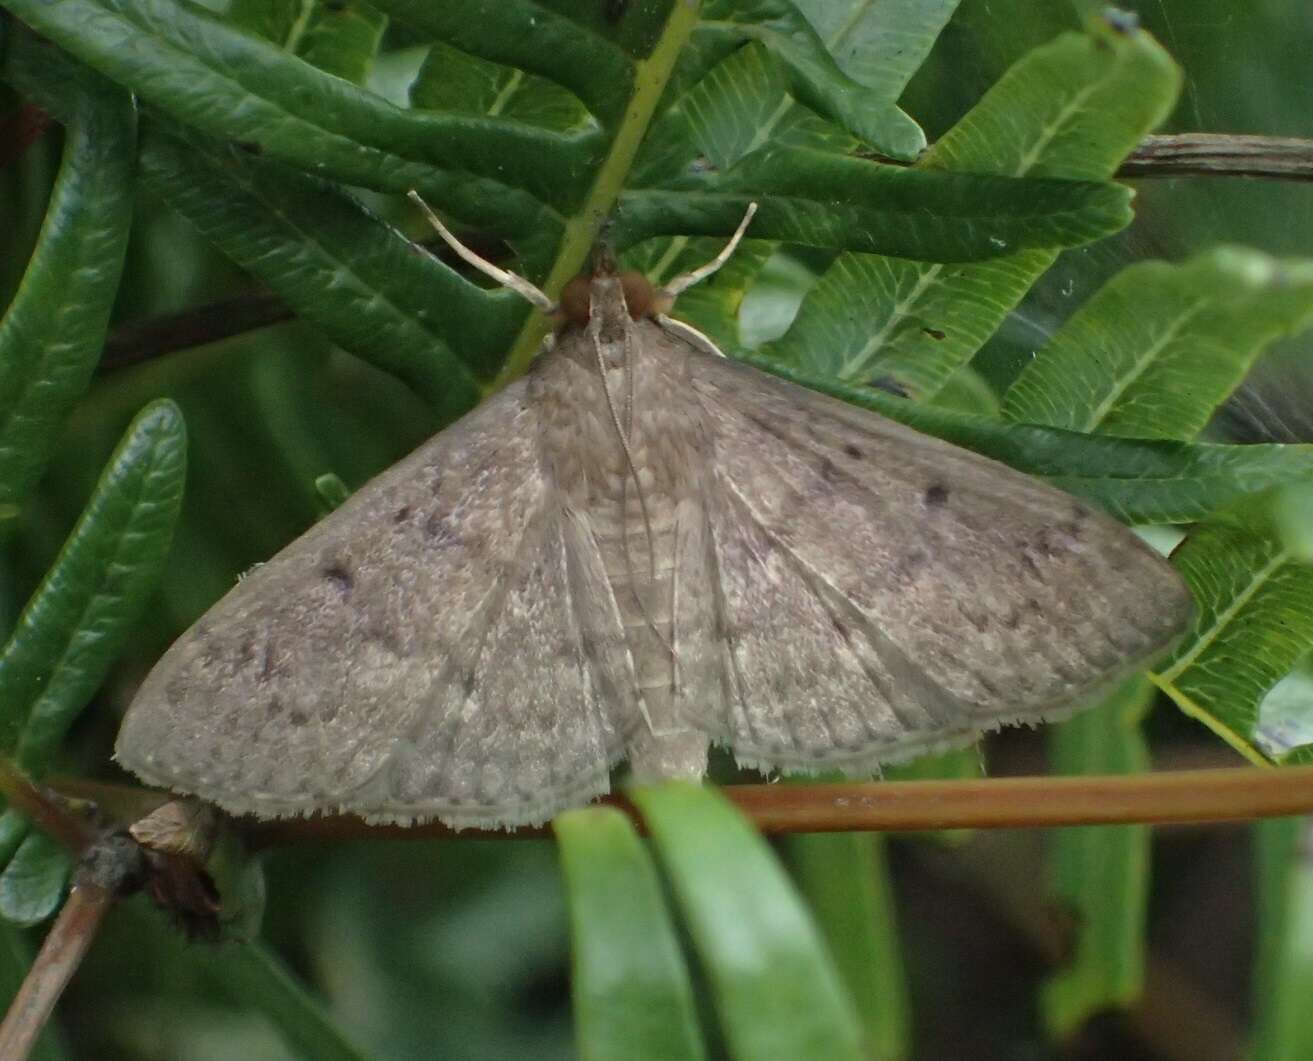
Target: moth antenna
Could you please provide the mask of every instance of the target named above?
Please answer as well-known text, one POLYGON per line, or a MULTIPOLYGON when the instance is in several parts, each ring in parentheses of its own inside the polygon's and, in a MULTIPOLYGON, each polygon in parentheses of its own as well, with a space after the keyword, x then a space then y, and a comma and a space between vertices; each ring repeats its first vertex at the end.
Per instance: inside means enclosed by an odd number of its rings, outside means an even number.
POLYGON ((724 265, 740 243, 758 208, 757 202, 750 202, 743 218, 735 232, 726 245, 716 257, 704 265, 690 272, 677 276, 662 288, 662 292, 673 299, 689 287, 711 275, 724 265))
POLYGON ((418 205, 441 237, 460 258, 501 285, 515 292, 546 314, 555 313, 558 307, 545 293, 523 277, 500 268, 473 252, 458 240, 443 223, 416 190, 412 189, 406 195, 418 205))

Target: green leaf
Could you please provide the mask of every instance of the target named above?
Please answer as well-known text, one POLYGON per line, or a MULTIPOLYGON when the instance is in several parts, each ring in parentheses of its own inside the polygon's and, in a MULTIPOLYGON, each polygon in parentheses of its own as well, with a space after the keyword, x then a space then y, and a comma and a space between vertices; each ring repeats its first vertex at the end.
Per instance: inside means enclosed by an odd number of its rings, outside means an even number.
POLYGON ((316 3, 312 8, 304 30, 297 41, 296 54, 320 69, 358 85, 364 84, 372 66, 387 23, 386 18, 371 4, 363 0, 336 0, 332 3, 316 3))
MULTIPOLYGON (((1049 858, 1056 878, 1052 887, 1057 899, 1072 916, 1075 926, 1075 946, 1068 961, 1043 987, 1040 1007, 1052 1039, 1065 1039, 1096 1012, 1133 1003, 1143 989, 1149 884, 1150 834, 1148 826, 1096 826, 1056 830, 1049 858)), ((1049 744, 1051 765, 1063 775, 1144 773, 1149 767, 1149 753, 1140 727, 1153 701, 1154 688, 1143 675, 1138 675, 1122 683, 1098 707, 1052 729, 1049 744)))
POLYGON ((306 5, 302 0, 231 0, 226 10, 227 20, 234 25, 281 46, 292 46, 303 23, 306 5))
POLYGON ((905 974, 899 945, 895 905, 882 836, 876 834, 841 833, 792 836, 786 842, 787 857, 801 891, 817 921, 849 991, 856 1004, 863 1031, 862 1056, 870 1061, 895 1061, 912 1056, 911 1019, 905 974))
POLYGON ((54 564, 26 606, 0 656, 0 746, 28 772, 40 775, 69 725, 102 681, 162 571, 180 508, 185 474, 185 434, 180 412, 172 402, 158 400, 136 417, 102 474, 96 489, 54 564))
POLYGON ((1262 729, 1259 710, 1265 696, 1313 646, 1313 566, 1293 558, 1273 531, 1260 521, 1218 521, 1196 528, 1172 557, 1191 589, 1199 608, 1194 625, 1175 652, 1151 677, 1185 713, 1202 722, 1249 759, 1259 763, 1288 756, 1294 749, 1286 743, 1280 728, 1262 729))
POLYGON ((70 871, 70 857, 55 839, 40 831, 33 831, 25 839, 0 875, 0 917, 16 925, 27 926, 38 924, 53 914, 61 903, 70 871))
POLYGON ((334 341, 408 383, 447 420, 471 407, 485 392, 527 310, 524 302, 508 290, 485 291, 468 282, 341 193, 221 145, 196 141, 184 143, 152 125, 144 127, 140 177, 148 188, 165 198, 235 261, 247 268, 334 341))
POLYGON ((1122 271, 1074 314, 1037 354, 1006 393, 1002 412, 1008 418, 1085 431, 1099 430, 1125 437, 1194 438, 1243 378, 1262 349, 1273 340, 1303 328, 1313 317, 1313 261, 1277 261, 1259 252, 1223 246, 1180 265, 1145 261, 1122 271))
POLYGON ((1300 445, 1226 445, 1088 435, 1030 424, 1009 424, 990 417, 968 414, 902 399, 874 389, 846 386, 805 375, 755 354, 742 359, 763 370, 884 415, 916 429, 993 458, 1097 504, 1127 523, 1187 523, 1227 509, 1249 495, 1313 478, 1313 447, 1300 445))
POLYGON ((762 839, 723 796, 713 790, 681 781, 634 789, 630 795, 642 813, 709 976, 730 1052, 739 1061, 792 1061, 797 1058, 856 1059, 860 1056, 858 1021, 835 966, 801 900, 762 839))
POLYGON ((515 221, 536 222, 541 211, 525 194, 566 209, 578 203, 581 179, 595 158, 597 136, 566 135, 524 123, 405 110, 320 70, 198 6, 173 0, 4 0, 7 9, 57 44, 179 121, 209 134, 251 146, 271 157, 342 182, 398 192, 416 188, 503 232, 515 231, 515 221))
POLYGON ((1280 490, 1272 497, 1272 517, 1278 536, 1284 547, 1296 559, 1305 563, 1313 563, 1313 482, 1293 485, 1280 490))
MULTIPOLYGON (((1168 115, 1179 89, 1180 73, 1165 52, 1145 32, 1122 32, 1097 21, 1086 34, 1067 34, 1021 59, 954 128, 935 144, 918 166, 930 170, 1088 180, 1106 178, 1140 139, 1168 115)), ((1046 250, 1011 255, 988 263, 958 266, 923 264, 859 254, 841 254, 809 294, 787 334, 763 350, 770 358, 849 382, 893 377, 916 398, 931 398, 994 331, 1056 256, 1046 250)))
POLYGON ((617 38, 596 23, 587 24, 589 13, 579 5, 567 5, 558 13, 550 4, 518 0, 501 0, 496 7, 496 18, 489 18, 487 8, 476 0, 448 0, 440 5, 421 0, 384 0, 378 5, 391 16, 456 49, 489 62, 512 67, 556 83, 573 93, 607 130, 615 130, 624 120, 626 102, 635 91, 640 62, 651 58, 655 43, 669 26, 672 5, 667 1, 643 5, 636 20, 626 20, 624 37, 617 38))
POLYGON ((350 495, 349 489, 339 476, 334 473, 327 473, 317 477, 314 481, 314 487, 324 514, 326 515, 339 507, 350 495))
POLYGON ((587 130, 594 121, 578 97, 554 82, 516 68, 486 61, 436 40, 430 45, 429 53, 409 91, 410 104, 416 108, 505 117, 567 132, 587 130))
POLYGON ((622 194, 612 235, 619 249, 653 236, 675 234, 718 234, 734 230, 751 201, 761 200, 749 233, 753 236, 815 246, 881 251, 907 257, 952 261, 994 257, 1019 247, 1076 245, 1111 234, 1130 221, 1129 191, 1113 184, 1046 179, 1026 180, 903 168, 840 156, 813 148, 772 146, 753 152, 728 171, 708 179, 689 179, 677 190, 639 189, 622 194))
POLYGON ((1247 1061, 1301 1061, 1313 1055, 1313 1009, 1307 1004, 1313 989, 1313 864, 1308 857, 1309 821, 1305 817, 1266 821, 1253 826, 1258 890, 1258 925, 1253 937, 1256 942, 1253 1000, 1256 1016, 1247 1061))
MULTIPOLYGON (((206 977, 237 1004, 263 1014, 278 1031, 295 1057, 313 1058, 317 1061, 363 1061, 369 1056, 354 1045, 342 1030, 335 1026, 321 1001, 312 996, 289 971, 279 957, 261 942, 243 943, 229 942, 208 949, 190 945, 188 956, 191 962, 203 964, 206 977)), ((171 930, 171 943, 174 950, 189 945, 171 930)))
POLYGON ((836 62, 814 28, 793 4, 783 0, 708 0, 698 29, 699 35, 716 37, 718 46, 728 51, 748 41, 758 41, 780 64, 789 78, 791 92, 799 101, 892 158, 911 160, 925 147, 925 137, 919 126, 896 106, 888 87, 870 88, 846 75, 836 62))
POLYGON ((572 989, 580 1056, 588 1061, 620 1061, 656 1058, 675 1060, 704 1058, 689 977, 651 859, 625 815, 611 808, 589 808, 565 813, 553 821, 568 892, 572 938, 572 989))
POLYGON ((876 5, 864 0, 797 0, 796 6, 804 13, 828 47, 840 69, 883 99, 894 101, 900 97, 908 81, 925 59, 938 36, 958 6, 959 0, 881 0, 876 5))
POLYGON ((47 464, 64 417, 86 389, 99 356, 123 264, 132 212, 135 121, 131 98, 23 30, 12 26, 3 69, 4 78, 59 117, 66 127, 62 160, 39 239, 20 286, 0 323, 0 529, 17 515, 47 464))

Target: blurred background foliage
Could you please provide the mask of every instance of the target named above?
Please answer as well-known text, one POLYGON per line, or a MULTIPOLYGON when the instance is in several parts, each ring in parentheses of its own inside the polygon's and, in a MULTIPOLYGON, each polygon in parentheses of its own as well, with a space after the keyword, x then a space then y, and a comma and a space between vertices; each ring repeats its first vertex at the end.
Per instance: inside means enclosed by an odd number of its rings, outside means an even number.
MULTIPOLYGON (((929 1059, 1159 1058, 1289 1060, 1313 1056, 1313 1014, 1301 1001, 1313 985, 1313 886, 1306 824, 1285 820, 1258 826, 1158 831, 1110 830, 904 838, 806 837, 781 846, 859 1001, 868 1057, 929 1059), (1114 898, 1105 937, 1081 935, 1071 910, 1114 898), (1071 984, 1072 957, 1092 946, 1096 984, 1071 984)), ((183 944, 157 914, 135 901, 112 917, 61 1007, 61 1033, 46 1044, 49 1056, 213 1061, 313 1056, 490 1059, 575 1057, 569 986, 571 924, 555 843, 493 839, 293 847, 264 855, 268 897, 263 933, 279 963, 183 944), (287 970, 325 1003, 344 1040, 293 1031, 301 988, 286 980, 287 970)), ((67 422, 45 477, 23 512, 0 570, 0 628, 9 629, 75 522, 122 433, 143 406, 165 395, 181 408, 189 437, 186 495, 170 564, 119 662, 61 747, 55 769, 66 774, 110 776, 105 755, 130 692, 162 648, 245 572, 325 512, 315 479, 330 472, 354 489, 433 431, 435 408, 394 376, 337 348, 313 327, 290 319, 136 364, 123 364, 134 324, 252 293, 252 280, 149 189, 135 198, 129 249, 111 325, 119 338, 67 422)), ((1138 181, 1135 222, 1112 238, 1064 252, 978 353, 956 402, 972 409, 992 406, 1081 303, 1128 264, 1150 258, 1181 262, 1226 241, 1291 258, 1313 250, 1313 183, 1190 178, 1138 181)), ((1313 10, 1292 0, 1159 0, 1129 5, 1184 69, 1183 91, 1166 129, 1313 136, 1307 103, 1313 10)), ((1021 56, 1075 28, 1101 5, 1077 0, 968 0, 935 6, 952 17, 899 100, 935 143, 1021 56)), ((1232 765, 1236 754, 1135 681, 1104 712, 1125 735, 1110 739, 1107 724, 1055 736, 1012 732, 988 743, 990 773, 1042 772, 1050 756, 1067 770, 1232 765), (1111 751, 1082 760, 1101 739, 1111 751)), ((278 39, 280 11, 308 20, 301 54, 396 99, 418 78, 417 104, 442 105, 426 37, 358 3, 267 5, 232 0, 232 15, 278 39)), ((1307 335, 1277 341, 1207 429, 1209 438, 1231 441, 1313 441, 1313 380, 1307 335)), ((15 292, 40 228, 63 146, 57 125, 0 168, 0 217, 9 252, 0 260, 0 301, 15 292)), ((777 338, 832 255, 785 245, 766 263, 744 305, 741 332, 759 341, 777 338)), ((570 121, 569 102, 545 90, 516 95, 526 115, 570 121)), ((905 769, 934 776, 978 771, 975 754, 905 769)), ((1298 670, 1271 695, 1307 707, 1311 678, 1298 670)), ((9 929, 4 965, 10 979, 35 941, 9 929)), ((399 216, 384 197, 360 192, 375 210, 399 216)), ((826 4, 807 9, 825 32, 826 4)))

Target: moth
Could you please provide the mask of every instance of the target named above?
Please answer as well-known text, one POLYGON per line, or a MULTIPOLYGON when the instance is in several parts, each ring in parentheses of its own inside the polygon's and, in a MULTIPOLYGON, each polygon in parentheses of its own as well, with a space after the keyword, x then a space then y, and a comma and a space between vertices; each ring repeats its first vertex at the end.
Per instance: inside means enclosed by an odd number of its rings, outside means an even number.
POLYGON ((1060 718, 1164 648, 1190 618, 1192 598, 1174 569, 1127 528, 1060 491, 1003 465, 724 357, 704 335, 666 315, 676 295, 727 260, 753 213, 714 262, 657 290, 639 273, 618 273, 609 257, 565 288, 559 307, 529 283, 477 258, 428 215, 459 254, 561 321, 530 371, 376 479, 235 587, 166 652, 131 703, 116 744, 117 760, 148 782, 202 797, 233 813, 269 817, 345 811, 375 823, 438 820, 458 828, 535 824, 609 790, 611 769, 627 757, 635 780, 704 775, 709 744, 727 745, 739 763, 765 771, 875 772, 881 764, 963 744, 1000 725, 1060 718))

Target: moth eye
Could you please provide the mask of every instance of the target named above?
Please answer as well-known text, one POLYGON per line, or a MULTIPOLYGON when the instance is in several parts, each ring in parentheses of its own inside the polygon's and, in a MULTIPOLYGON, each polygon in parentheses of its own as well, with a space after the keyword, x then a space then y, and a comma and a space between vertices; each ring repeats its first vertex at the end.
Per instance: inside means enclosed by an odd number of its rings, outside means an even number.
POLYGON ((585 274, 579 274, 569 281, 562 290, 559 301, 560 312, 566 322, 581 325, 586 324, 590 315, 590 295, 591 277, 585 274))
POLYGON ((636 271, 626 271, 619 277, 630 317, 636 320, 651 315, 656 297, 654 289, 646 277, 636 271))

